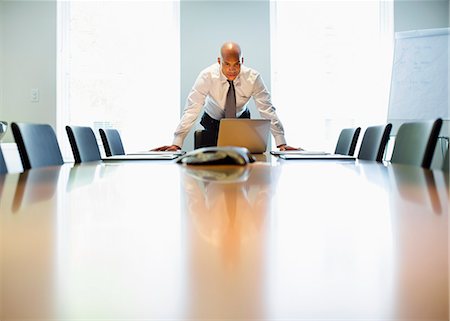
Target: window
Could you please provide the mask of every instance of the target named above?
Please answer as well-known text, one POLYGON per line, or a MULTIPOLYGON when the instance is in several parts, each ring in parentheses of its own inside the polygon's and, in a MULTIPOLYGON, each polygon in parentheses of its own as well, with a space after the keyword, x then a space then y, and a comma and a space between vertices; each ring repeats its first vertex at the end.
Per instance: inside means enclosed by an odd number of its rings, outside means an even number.
POLYGON ((298 145, 306 149, 334 151, 340 130, 345 127, 366 126, 385 123, 387 116, 393 38, 392 23, 393 2, 377 1, 276 1, 271 3, 272 61, 272 92, 273 100, 285 128, 289 145, 298 145))
POLYGON ((111 1, 68 1, 58 3, 59 22, 58 65, 58 113, 57 130, 65 158, 72 157, 64 129, 66 124, 92 127, 98 138, 98 128, 115 128, 120 131, 126 151, 132 151, 148 149, 171 141, 179 116, 180 69, 179 62, 179 5, 177 1, 147 1, 143 2, 111 1))

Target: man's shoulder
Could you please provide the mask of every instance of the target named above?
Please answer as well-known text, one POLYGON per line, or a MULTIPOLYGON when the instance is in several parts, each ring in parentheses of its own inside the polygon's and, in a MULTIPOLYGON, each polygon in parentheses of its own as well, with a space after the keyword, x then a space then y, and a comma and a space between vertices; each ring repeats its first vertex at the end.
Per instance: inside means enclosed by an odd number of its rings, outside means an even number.
POLYGON ((252 68, 242 65, 241 67, 240 76, 244 81, 255 82, 256 80, 260 75, 260 73, 256 70, 252 68))
POLYGON ((220 74, 220 69, 218 64, 216 63, 215 63, 203 69, 200 73, 200 75, 204 76, 213 77, 218 77, 220 74))

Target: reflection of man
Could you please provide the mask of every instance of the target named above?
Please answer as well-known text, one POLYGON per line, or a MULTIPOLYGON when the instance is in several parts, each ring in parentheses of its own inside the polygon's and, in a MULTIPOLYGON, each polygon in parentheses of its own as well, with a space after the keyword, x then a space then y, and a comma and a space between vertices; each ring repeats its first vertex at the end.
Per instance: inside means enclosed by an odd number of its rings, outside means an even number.
POLYGON ((183 193, 186 203, 186 219, 183 225, 186 245, 187 280, 186 296, 190 298, 188 319, 220 319, 233 320, 241 316, 246 316, 250 319, 266 319, 266 302, 265 293, 267 289, 265 263, 267 259, 267 238, 270 231, 268 216, 270 212, 272 199, 275 194, 276 181, 279 167, 263 163, 256 163, 246 166, 203 166, 183 167, 183 193))
POLYGON ((205 140, 216 146, 220 119, 227 117, 250 118, 250 113, 247 106, 248 101, 253 98, 262 117, 271 120, 271 131, 280 150, 288 150, 297 149, 287 145, 285 140, 283 127, 271 102, 270 95, 259 73, 252 69, 242 65, 244 61, 239 44, 228 42, 221 47, 221 57, 218 57, 218 64, 214 64, 202 71, 198 77, 188 97, 183 116, 175 132, 173 143, 169 146, 162 146, 154 150, 171 151, 180 149, 186 136, 195 122, 203 106, 206 108, 200 123, 205 129, 205 140))
POLYGON ((184 193, 186 197, 186 207, 194 223, 198 233, 209 243, 221 248, 227 252, 232 244, 236 246, 232 250, 239 253, 239 243, 253 238, 260 233, 261 226, 270 210, 270 203, 274 193, 273 188, 276 183, 276 177, 271 177, 277 174, 276 170, 270 166, 264 164, 252 166, 215 166, 209 170, 205 167, 184 168, 184 193), (230 234, 232 238, 235 242, 230 242, 230 234))

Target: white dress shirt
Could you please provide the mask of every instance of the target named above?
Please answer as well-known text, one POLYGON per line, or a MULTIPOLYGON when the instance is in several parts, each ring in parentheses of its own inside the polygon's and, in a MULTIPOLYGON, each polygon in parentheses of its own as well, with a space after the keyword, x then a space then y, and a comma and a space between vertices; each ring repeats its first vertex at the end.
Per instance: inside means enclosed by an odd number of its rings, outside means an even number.
MULTIPOLYGON (((224 108, 229 87, 226 76, 222 72, 221 67, 219 63, 215 63, 202 71, 197 78, 193 87, 189 93, 181 120, 174 134, 173 145, 182 146, 183 142, 196 120, 203 106, 205 106, 205 111, 208 115, 217 120, 224 118, 225 114, 224 108)), ((286 144, 283 127, 275 111, 275 107, 272 105, 270 95, 266 88, 261 76, 257 71, 242 65, 240 72, 234 81, 236 100, 236 112, 238 117, 246 110, 248 101, 253 97, 257 108, 261 116, 265 119, 271 119, 271 131, 277 146, 286 144)))

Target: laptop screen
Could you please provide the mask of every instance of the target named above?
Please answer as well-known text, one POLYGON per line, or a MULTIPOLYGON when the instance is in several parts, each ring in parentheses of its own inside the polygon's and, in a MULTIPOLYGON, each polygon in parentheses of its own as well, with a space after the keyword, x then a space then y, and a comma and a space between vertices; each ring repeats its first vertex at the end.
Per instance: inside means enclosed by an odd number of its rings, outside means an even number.
POLYGON ((220 120, 220 124, 217 146, 234 146, 245 147, 252 153, 264 153, 267 149, 270 130, 270 120, 262 119, 249 119, 228 118, 220 120))

